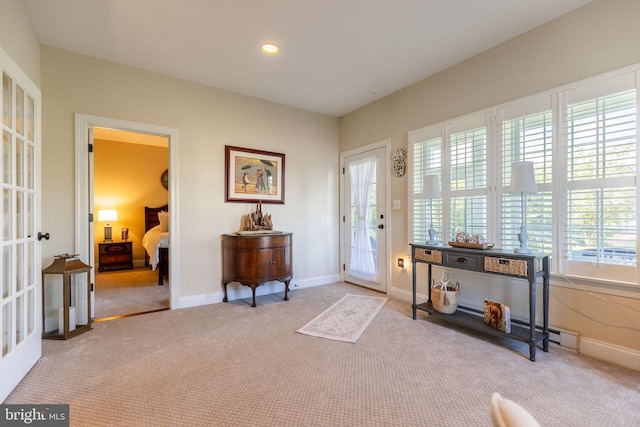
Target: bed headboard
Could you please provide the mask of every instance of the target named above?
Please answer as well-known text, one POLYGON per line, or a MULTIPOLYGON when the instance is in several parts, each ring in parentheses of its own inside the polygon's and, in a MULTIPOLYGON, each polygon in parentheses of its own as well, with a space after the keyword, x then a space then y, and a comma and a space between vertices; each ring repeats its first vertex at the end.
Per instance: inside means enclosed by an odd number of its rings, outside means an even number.
POLYGON ((159 225, 158 213, 161 211, 165 211, 168 212, 168 204, 157 208, 145 207, 145 232, 157 225, 159 225))

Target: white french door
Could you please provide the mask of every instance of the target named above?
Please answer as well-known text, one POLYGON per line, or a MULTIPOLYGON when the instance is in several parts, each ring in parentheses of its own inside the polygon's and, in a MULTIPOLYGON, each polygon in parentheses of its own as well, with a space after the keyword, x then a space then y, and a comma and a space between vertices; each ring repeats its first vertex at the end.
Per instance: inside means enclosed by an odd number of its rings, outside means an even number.
POLYGON ((0 367, 0 403, 4 400, 37 361, 41 354, 42 309, 41 304, 41 255, 36 235, 40 225, 40 91, 0 47, 0 72, 2 76, 2 89, 0 96, 2 107, 2 163, 0 167, 2 178, 2 197, 0 203, 3 217, 2 226, 2 261, 0 265, 0 275, 2 279, 0 306, 0 346, 1 350, 0 367))
POLYGON ((387 174, 388 142, 382 145, 378 144, 358 150, 353 150, 341 156, 341 165, 343 173, 342 199, 342 261, 344 281, 387 293, 388 260, 387 239, 387 174))

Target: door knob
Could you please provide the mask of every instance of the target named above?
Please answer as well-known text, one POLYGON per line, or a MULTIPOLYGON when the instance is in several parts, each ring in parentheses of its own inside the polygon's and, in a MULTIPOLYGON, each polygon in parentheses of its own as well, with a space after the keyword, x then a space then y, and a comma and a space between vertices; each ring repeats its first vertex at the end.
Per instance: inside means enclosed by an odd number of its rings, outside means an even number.
POLYGON ((380 229, 384 229, 384 225, 383 224, 379 224, 381 225, 378 225, 379 230, 380 229))
POLYGON ((45 240, 49 240, 50 238, 50 234, 48 233, 42 234, 44 233, 39 232, 38 233, 37 237, 40 242, 44 237, 45 240))

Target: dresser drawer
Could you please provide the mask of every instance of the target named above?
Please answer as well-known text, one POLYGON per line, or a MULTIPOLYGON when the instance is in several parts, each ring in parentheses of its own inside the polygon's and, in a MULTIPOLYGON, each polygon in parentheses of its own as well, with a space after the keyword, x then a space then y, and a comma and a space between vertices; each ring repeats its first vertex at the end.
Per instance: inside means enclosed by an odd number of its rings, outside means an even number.
POLYGON ((484 271, 484 254, 472 254, 464 252, 447 251, 444 255, 443 265, 447 266, 474 271, 484 271))

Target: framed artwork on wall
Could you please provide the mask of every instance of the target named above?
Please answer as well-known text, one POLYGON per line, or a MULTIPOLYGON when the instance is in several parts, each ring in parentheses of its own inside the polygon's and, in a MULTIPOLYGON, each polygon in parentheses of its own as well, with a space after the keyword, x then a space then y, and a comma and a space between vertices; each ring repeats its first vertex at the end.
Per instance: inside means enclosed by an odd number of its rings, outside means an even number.
POLYGON ((285 154, 231 146, 225 146, 225 202, 242 202, 253 203, 257 202, 279 204, 284 204, 284 190, 285 154))

